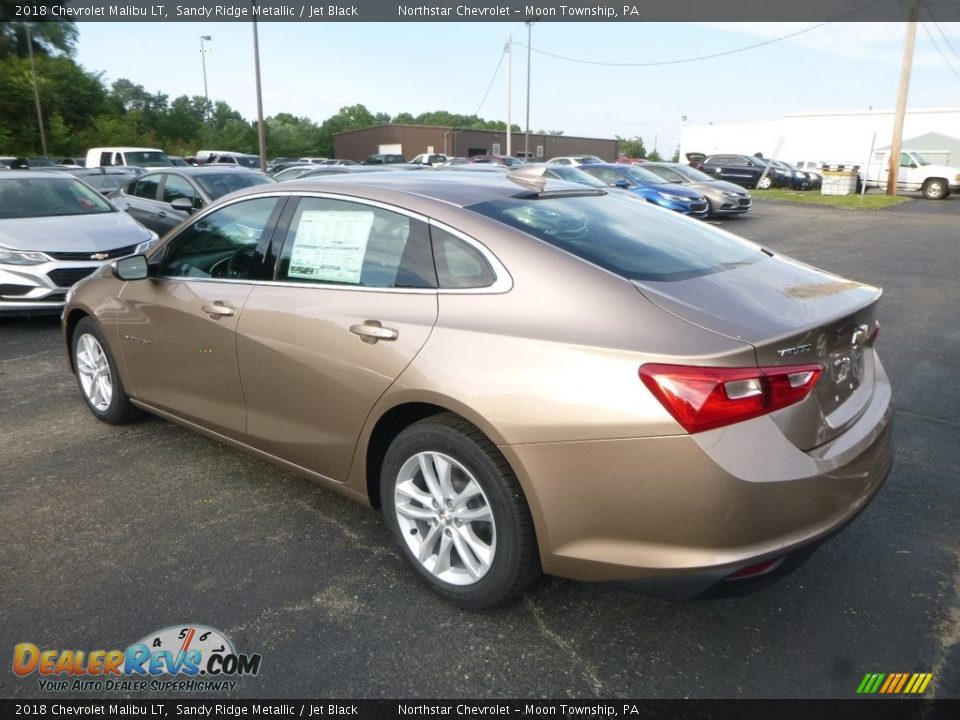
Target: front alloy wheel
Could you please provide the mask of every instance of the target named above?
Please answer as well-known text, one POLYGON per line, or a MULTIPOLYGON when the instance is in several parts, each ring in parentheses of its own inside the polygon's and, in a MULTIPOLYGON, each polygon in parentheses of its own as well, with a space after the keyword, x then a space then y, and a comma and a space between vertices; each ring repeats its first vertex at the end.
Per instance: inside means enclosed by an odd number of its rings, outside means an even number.
POLYGON ((770 189, 772 186, 772 180, 769 176, 770 175, 762 177, 757 184, 757 188, 762 189, 770 189))
POLYGON ((112 376, 106 355, 97 338, 88 333, 79 336, 77 343, 76 361, 78 378, 81 388, 88 403, 98 412, 105 412, 110 406, 113 395, 113 389, 112 376))
POLYGON ((133 406, 125 391, 109 347, 99 328, 91 318, 85 317, 78 322, 74 331, 72 343, 73 353, 73 363, 83 397, 94 416, 104 422, 111 424, 121 424, 131 420, 140 414, 140 410, 133 406))

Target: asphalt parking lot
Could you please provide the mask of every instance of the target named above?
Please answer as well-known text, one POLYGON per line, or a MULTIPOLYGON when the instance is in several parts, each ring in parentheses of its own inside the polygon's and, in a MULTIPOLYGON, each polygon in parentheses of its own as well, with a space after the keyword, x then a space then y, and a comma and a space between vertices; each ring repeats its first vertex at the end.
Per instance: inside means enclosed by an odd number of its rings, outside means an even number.
POLYGON ((758 201, 752 216, 720 222, 721 227, 825 269, 885 288, 879 351, 894 385, 896 464, 883 490, 857 520, 798 570, 770 587, 743 597, 673 603, 596 585, 546 578, 511 605, 482 613, 459 611, 433 595, 414 578, 391 545, 378 514, 260 461, 157 418, 118 428, 98 423, 86 410, 65 359, 55 319, 0 319, 0 654, 0 698, 42 697, 36 674, 21 680, 10 671, 13 646, 21 641, 58 649, 121 649, 161 628, 195 622, 221 629, 241 652, 262 654, 261 674, 242 679, 228 697, 426 698, 430 697, 549 698, 805 697, 852 698, 865 672, 930 672, 935 676, 925 696, 960 697, 960 343, 960 197, 936 203, 918 201, 879 211, 853 211, 758 201))

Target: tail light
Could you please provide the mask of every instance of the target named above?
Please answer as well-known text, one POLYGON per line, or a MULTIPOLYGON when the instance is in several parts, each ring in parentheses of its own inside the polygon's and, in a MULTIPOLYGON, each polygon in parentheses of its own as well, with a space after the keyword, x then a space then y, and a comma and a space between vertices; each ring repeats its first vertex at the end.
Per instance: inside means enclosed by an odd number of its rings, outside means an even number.
POLYGON ((819 378, 823 368, 820 364, 753 368, 726 368, 653 364, 644 364, 639 371, 640 377, 647 387, 685 430, 691 434, 728 425, 770 413, 801 401, 807 397, 819 378))

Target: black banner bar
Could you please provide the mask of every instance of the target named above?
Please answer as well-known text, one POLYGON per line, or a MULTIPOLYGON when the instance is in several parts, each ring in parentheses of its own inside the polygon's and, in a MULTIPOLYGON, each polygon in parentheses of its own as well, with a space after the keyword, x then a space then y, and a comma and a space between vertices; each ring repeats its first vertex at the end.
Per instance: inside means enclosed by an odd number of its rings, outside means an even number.
MULTIPOLYGON (((230 21, 287 22, 543 22, 774 21, 812 22, 855 21, 904 21, 907 17, 907 4, 901 0, 805 0, 801 2, 772 2, 768 0, 738 0, 734 4, 712 0, 687 0, 679 3, 621 0, 610 2, 603 0, 472 0, 468 2, 424 0, 355 0, 351 2, 312 0, 178 0, 171 1, 123 0, 116 2, 108 0, 4 0, 0 5, 0 20, 17 21, 67 20, 78 22, 165 22, 230 21)), ((956 0, 930 0, 923 4, 937 20, 944 22, 960 20, 960 3, 956 0)))
POLYGON ((327 719, 332 718, 359 718, 371 720, 386 718, 592 718, 607 718, 683 720, 831 720, 836 717, 845 720, 944 720, 960 717, 960 700, 853 699, 849 700, 428 700, 151 700, 59 699, 54 697, 34 700, 0 700, 0 718, 82 717, 173 718, 197 717, 216 718, 250 717, 327 719))

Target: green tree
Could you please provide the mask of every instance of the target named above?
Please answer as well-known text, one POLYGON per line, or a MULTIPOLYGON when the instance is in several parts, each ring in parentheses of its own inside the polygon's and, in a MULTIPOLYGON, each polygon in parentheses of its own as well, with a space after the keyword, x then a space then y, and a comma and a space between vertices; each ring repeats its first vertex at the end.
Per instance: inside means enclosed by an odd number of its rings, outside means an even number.
POLYGON ((265 120, 268 147, 271 156, 300 156, 317 154, 320 137, 320 128, 307 117, 299 118, 287 113, 281 113, 265 120))
POLYGON ((75 50, 78 34, 75 23, 54 18, 51 9, 55 6, 63 6, 63 2, 46 0, 30 3, 33 7, 46 13, 38 16, 38 21, 11 21, 7 19, 16 17, 17 0, 0 0, 0 18, 4 18, 0 25, 0 59, 28 56, 27 35, 28 28, 32 41, 32 48, 35 55, 46 56, 58 54, 72 55, 75 50))
POLYGON ((647 153, 642 138, 636 135, 632 140, 615 135, 615 137, 618 142, 619 154, 631 158, 643 159, 647 158, 647 153))
POLYGON ((378 115, 372 113, 362 104, 342 107, 337 113, 323 122, 319 129, 317 150, 322 155, 333 156, 333 135, 340 132, 368 127, 384 123, 378 119, 378 115))
MULTIPOLYGON (((67 130, 74 135, 70 148, 60 149, 48 147, 48 152, 78 152, 84 148, 77 147, 81 142, 80 133, 91 126, 93 117, 108 108, 106 92, 100 75, 88 72, 66 56, 36 56, 35 63, 38 89, 47 126, 54 115, 59 115, 67 130)), ((33 71, 27 59, 11 57, 0 61, 0 126, 5 128, 4 152, 17 152, 23 154, 39 153, 41 149, 33 92, 33 71)))

